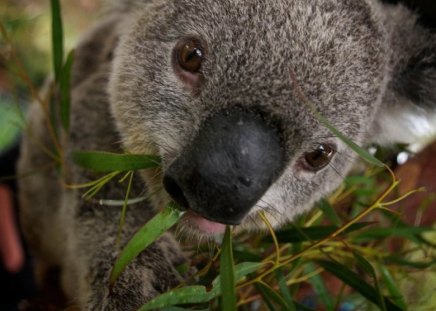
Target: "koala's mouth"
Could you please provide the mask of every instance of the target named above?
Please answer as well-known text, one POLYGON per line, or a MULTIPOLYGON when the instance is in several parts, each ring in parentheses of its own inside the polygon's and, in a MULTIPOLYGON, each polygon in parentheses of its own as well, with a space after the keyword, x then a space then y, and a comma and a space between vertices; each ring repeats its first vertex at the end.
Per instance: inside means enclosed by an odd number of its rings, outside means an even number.
POLYGON ((192 211, 187 211, 183 217, 183 222, 190 227, 204 234, 210 235, 221 234, 225 232, 226 225, 221 223, 215 222, 207 219, 199 215, 192 211))

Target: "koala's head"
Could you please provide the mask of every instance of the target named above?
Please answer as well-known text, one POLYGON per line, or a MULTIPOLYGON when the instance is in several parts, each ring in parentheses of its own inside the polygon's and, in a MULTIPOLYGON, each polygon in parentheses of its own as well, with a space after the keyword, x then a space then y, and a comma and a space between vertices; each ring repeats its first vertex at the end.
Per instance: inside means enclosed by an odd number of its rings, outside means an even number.
POLYGON ((258 211, 263 211, 274 227, 282 224, 311 207, 314 202, 338 186, 353 163, 355 156, 351 150, 319 122, 308 107, 307 100, 340 131, 359 144, 366 143, 387 84, 387 70, 390 60, 383 20, 374 1, 350 0, 280 0, 274 1, 252 0, 168 0, 152 2, 145 7, 123 35, 117 53, 110 88, 113 111, 127 150, 134 153, 151 153, 160 155, 163 160, 162 174, 148 182, 160 186, 159 197, 172 198, 188 211, 185 221, 187 225, 207 233, 220 232, 228 224, 249 228, 259 225, 258 211))

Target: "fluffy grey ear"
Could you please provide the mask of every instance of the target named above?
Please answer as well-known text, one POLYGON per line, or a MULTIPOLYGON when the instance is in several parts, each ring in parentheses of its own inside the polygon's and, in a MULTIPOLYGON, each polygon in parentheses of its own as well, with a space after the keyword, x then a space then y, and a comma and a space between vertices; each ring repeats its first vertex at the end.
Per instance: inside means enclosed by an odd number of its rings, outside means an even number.
POLYGON ((377 115, 376 126, 376 142, 384 144, 397 142, 402 143, 412 143, 429 138, 436 134, 436 34, 429 29, 424 27, 418 20, 418 15, 402 5, 383 5, 386 16, 386 28, 388 32, 389 46, 391 50, 388 87, 382 103, 381 110, 377 115))

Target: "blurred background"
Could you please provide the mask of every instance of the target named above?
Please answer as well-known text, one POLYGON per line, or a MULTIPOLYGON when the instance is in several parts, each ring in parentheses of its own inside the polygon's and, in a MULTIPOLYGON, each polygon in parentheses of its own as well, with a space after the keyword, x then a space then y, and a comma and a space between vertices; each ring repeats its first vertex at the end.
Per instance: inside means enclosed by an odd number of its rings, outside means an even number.
MULTIPOLYGON (((38 91, 52 71, 51 17, 49 0, 0 0, 0 22, 1 26, 0 39, 0 180, 0 190, 11 189, 13 195, 16 188, 14 176, 15 172, 14 163, 18 156, 17 142, 24 124, 26 108, 32 101, 31 89, 38 91)), ((3 264, 0 244, 0 311, 31 310, 60 310, 63 302, 63 297, 58 288, 49 288, 44 290, 42 295, 37 293, 33 277, 33 266, 26 245, 23 243, 24 248, 25 264, 21 266, 18 272, 10 272, 3 264)), ((64 42, 66 53, 74 48, 78 38, 98 17, 103 1, 99 0, 79 0, 75 1, 61 1, 64 26, 64 42)), ((12 196, 16 208, 10 210, 9 216, 18 229, 16 196, 12 196)), ((5 211, 4 201, 0 200, 0 217, 4 218, 9 215, 5 211)), ((5 234, 1 229, 8 222, 0 218, 0 235, 5 234)), ((2 200, 5 192, 0 191, 2 200)))
MULTIPOLYGON (((30 100, 29 88, 25 81, 31 81, 36 89, 40 87, 51 70, 51 18, 49 9, 50 1, 46 0, 1 0, 0 7, 0 20, 11 42, 6 42, 4 35, 0 36, 0 150, 3 150, 15 140, 22 125, 22 109, 30 100), (18 68, 11 53, 15 53, 21 64, 22 68, 18 68), (28 77, 22 77, 20 72, 24 69, 28 77)), ((65 41, 66 51, 72 50, 79 35, 97 18, 102 0, 78 0, 76 1, 62 1, 63 9, 65 41)))

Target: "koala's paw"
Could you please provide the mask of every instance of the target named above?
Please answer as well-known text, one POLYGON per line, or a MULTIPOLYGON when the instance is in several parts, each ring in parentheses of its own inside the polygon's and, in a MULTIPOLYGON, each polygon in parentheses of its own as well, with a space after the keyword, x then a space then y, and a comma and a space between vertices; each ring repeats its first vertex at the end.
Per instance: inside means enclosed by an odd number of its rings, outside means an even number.
POLYGON ((173 288, 181 282, 182 278, 175 268, 182 263, 184 258, 178 247, 174 248, 168 248, 167 242, 164 238, 159 241, 159 244, 154 244, 149 247, 127 266, 125 271, 121 274, 111 291, 109 291, 109 276, 112 266, 110 263, 101 261, 95 266, 94 271, 90 271, 89 280, 92 280, 90 284, 90 291, 85 303, 85 310, 132 311, 136 310, 154 297, 173 288), (171 250, 171 254, 167 253, 171 250))

